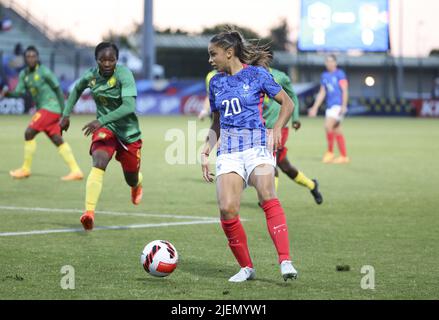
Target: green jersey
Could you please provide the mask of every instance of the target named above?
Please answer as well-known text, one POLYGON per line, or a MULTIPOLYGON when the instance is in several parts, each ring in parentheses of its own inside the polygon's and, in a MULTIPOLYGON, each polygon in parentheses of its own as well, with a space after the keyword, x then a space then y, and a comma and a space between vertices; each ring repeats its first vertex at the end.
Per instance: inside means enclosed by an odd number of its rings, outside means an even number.
POLYGON ((64 106, 64 96, 57 78, 49 69, 42 65, 37 65, 34 70, 31 71, 28 67, 20 72, 18 83, 14 91, 6 94, 7 97, 21 97, 28 91, 29 91, 36 105, 37 110, 41 109, 45 109, 54 113, 60 114, 64 106))
POLYGON ((135 99, 137 92, 135 81, 132 72, 126 67, 118 64, 113 74, 110 78, 106 78, 100 75, 98 67, 89 69, 77 82, 74 89, 68 99, 66 107, 62 116, 69 116, 74 106, 85 89, 89 87, 97 108, 97 119, 104 127, 112 131, 122 142, 129 143, 135 142, 141 138, 141 132, 139 126, 138 119, 135 113, 135 99))
POLYGON ((205 80, 206 90, 207 96, 209 96, 209 87, 210 81, 213 77, 214 76, 218 73, 217 70, 213 70, 209 72, 206 76, 205 80))
MULTIPOLYGON (((273 76, 275 81, 283 88, 288 95, 293 101, 294 105, 294 110, 292 116, 292 121, 299 121, 299 107, 297 95, 295 93, 292 86, 291 81, 287 74, 281 71, 276 69, 270 68, 270 72, 273 76)), ((266 95, 264 99, 263 114, 263 118, 265 119, 267 128, 273 128, 275 123, 279 116, 281 105, 274 100, 269 98, 266 95)))

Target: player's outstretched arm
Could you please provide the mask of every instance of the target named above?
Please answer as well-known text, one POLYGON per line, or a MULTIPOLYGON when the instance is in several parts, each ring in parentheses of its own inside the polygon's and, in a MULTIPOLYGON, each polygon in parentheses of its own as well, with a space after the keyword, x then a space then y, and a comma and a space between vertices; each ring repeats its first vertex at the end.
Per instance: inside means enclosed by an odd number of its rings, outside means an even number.
POLYGON ((74 106, 77 102, 85 89, 87 85, 87 83, 84 79, 80 79, 72 91, 69 95, 68 99, 64 108, 60 122, 60 126, 62 131, 67 131, 69 127, 70 123, 70 119, 69 118, 74 106))
POLYGON ((319 108, 325 99, 326 93, 325 89, 323 85, 322 86, 321 84, 320 89, 316 97, 315 101, 313 105, 308 111, 308 116, 311 117, 315 117, 317 114, 319 108))
MULTIPOLYGON (((20 72, 19 79, 16 87, 14 91, 10 91, 6 90, 3 92, 3 96, 5 97, 18 98, 22 96, 26 93, 24 78, 24 72, 20 72)), ((6 88, 7 90, 7 87, 3 88, 5 89, 6 88)))
POLYGON ((2 87, 0 91, 0 99, 3 99, 8 91, 8 85, 7 87, 6 85, 2 87))

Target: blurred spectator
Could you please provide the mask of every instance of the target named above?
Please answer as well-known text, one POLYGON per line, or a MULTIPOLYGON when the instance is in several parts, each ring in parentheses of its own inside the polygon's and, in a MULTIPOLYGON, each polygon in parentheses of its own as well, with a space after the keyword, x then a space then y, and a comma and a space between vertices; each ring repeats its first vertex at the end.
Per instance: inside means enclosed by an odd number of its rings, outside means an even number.
POLYGON ((9 61, 9 66, 17 72, 17 75, 25 66, 24 55, 24 51, 22 46, 21 43, 17 43, 14 48, 14 52, 13 55, 9 61))
POLYGON ((4 19, 0 18, 0 31, 9 31, 12 27, 12 21, 9 19, 4 19))
POLYGON ((11 29, 12 27, 12 21, 4 16, 3 7, 4 6, 0 5, 0 32, 5 31, 7 31, 11 29))
POLYGON ((8 78, 16 78, 21 70, 24 69, 25 65, 23 53, 24 52, 21 43, 17 43, 14 48, 13 53, 12 55, 6 55, 6 53, 3 57, 3 61, 2 62, 4 70, 5 73, 8 78))
POLYGON ((439 76, 435 78, 433 82, 432 95, 432 99, 439 99, 439 76))

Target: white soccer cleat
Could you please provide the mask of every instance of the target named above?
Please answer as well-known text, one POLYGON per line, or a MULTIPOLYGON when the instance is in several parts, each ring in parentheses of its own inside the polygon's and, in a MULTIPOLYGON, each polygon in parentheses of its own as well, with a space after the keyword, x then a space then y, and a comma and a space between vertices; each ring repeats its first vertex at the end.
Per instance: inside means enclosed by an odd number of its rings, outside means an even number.
POLYGON ((255 277, 255 271, 253 268, 247 267, 243 267, 245 268, 241 268, 240 271, 229 279, 229 282, 243 282, 247 280, 253 280, 255 277))
POLYGON ((283 261, 282 262, 280 265, 282 276, 285 282, 288 279, 297 279, 298 272, 296 270, 292 264, 292 262, 287 260, 283 261))

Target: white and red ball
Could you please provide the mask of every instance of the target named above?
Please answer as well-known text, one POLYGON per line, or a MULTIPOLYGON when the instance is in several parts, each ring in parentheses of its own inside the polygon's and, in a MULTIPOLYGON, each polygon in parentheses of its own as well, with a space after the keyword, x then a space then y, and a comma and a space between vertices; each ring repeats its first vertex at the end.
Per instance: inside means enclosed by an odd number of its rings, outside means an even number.
POLYGON ((178 255, 177 251, 173 245, 169 241, 161 240, 156 240, 147 244, 144 248, 141 255, 140 260, 143 267, 145 271, 154 276, 159 277, 165 277, 169 275, 176 269, 178 262, 178 255))

